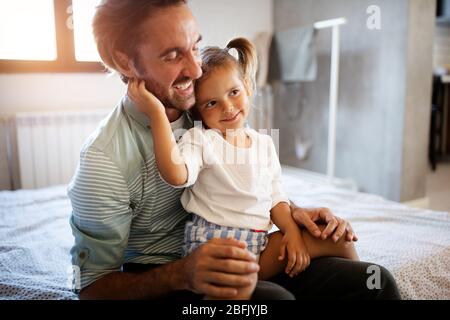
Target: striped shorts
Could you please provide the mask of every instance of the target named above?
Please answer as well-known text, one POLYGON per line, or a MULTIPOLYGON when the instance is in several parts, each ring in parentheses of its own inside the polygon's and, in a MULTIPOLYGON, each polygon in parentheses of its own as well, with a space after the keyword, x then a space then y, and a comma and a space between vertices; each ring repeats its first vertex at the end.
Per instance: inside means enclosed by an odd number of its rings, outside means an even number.
POLYGON ((186 223, 184 237, 183 256, 187 255, 196 249, 201 245, 214 238, 233 238, 247 243, 247 249, 258 256, 266 248, 268 240, 268 231, 259 231, 243 228, 227 227, 208 222, 208 221, 197 215, 193 214, 193 220, 186 223))

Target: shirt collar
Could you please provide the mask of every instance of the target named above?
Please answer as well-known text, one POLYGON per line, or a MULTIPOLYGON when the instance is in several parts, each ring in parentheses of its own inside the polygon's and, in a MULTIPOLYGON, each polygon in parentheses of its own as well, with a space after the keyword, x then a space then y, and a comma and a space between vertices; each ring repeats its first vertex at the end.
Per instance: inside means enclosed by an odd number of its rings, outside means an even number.
POLYGON ((146 128, 150 125, 150 123, 148 117, 143 113, 139 111, 137 105, 127 96, 129 95, 125 95, 122 102, 125 112, 129 115, 136 121, 146 128))

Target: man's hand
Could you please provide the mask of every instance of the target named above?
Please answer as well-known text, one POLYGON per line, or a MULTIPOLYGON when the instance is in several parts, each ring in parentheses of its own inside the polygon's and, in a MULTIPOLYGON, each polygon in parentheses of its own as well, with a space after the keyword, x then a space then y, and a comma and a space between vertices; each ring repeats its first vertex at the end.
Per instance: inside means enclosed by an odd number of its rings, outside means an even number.
POLYGON ((159 99, 146 89, 145 85, 145 81, 141 80, 133 79, 129 79, 128 85, 128 89, 127 94, 131 99, 138 107, 140 111, 144 113, 151 119, 160 114, 165 114, 165 107, 159 99))
POLYGON ((291 209, 292 216, 298 225, 303 226, 314 236, 318 238, 320 237, 324 240, 331 236, 333 241, 336 242, 345 234, 346 241, 357 241, 358 239, 351 226, 347 221, 334 215, 328 208, 314 208, 310 209, 300 208, 293 205, 292 204, 291 209), (318 227, 317 223, 322 224, 326 224, 326 227, 322 233, 318 227))
POLYGON ((231 298, 238 293, 237 288, 248 286, 257 278, 253 276, 260 270, 254 254, 246 250, 246 243, 233 239, 221 239, 215 238, 204 244, 184 259, 185 261, 184 268, 186 289, 198 293, 219 298, 231 298))
POLYGON ((291 230, 286 231, 283 236, 281 245, 280 250, 279 260, 284 260, 287 252, 287 262, 286 266, 285 271, 290 277, 293 277, 304 271, 310 264, 310 257, 302 238, 301 233, 298 227, 294 226, 291 230))

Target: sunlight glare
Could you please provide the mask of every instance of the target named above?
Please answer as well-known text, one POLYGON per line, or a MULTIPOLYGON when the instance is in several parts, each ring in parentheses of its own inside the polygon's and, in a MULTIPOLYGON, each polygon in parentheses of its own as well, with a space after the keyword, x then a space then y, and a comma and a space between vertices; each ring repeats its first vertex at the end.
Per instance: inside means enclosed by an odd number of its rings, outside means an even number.
POLYGON ((57 56, 55 28, 54 7, 54 0, 0 0, 0 59, 23 60, 36 60, 49 61, 56 60, 57 56))
POLYGON ((92 32, 92 20, 95 12, 95 8, 100 2, 100 0, 72 0, 73 8, 74 33, 75 45, 75 56, 77 61, 100 61, 100 59, 94 39, 92 32))

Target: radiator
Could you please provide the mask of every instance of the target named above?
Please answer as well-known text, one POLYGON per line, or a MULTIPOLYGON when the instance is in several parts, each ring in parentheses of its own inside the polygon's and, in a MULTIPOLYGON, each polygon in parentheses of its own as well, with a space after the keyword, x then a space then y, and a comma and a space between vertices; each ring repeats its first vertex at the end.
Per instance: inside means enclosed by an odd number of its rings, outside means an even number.
POLYGON ((6 118, 0 118, 0 190, 7 190, 11 189, 12 183, 12 175, 10 174, 11 170, 11 160, 9 159, 10 149, 10 135, 8 119, 6 118))
POLYGON ((26 189, 39 188, 68 183, 75 172, 81 148, 87 137, 95 130, 99 123, 107 114, 108 110, 75 112, 17 113, 12 120, 17 143, 17 152, 20 181, 20 188, 26 189))

